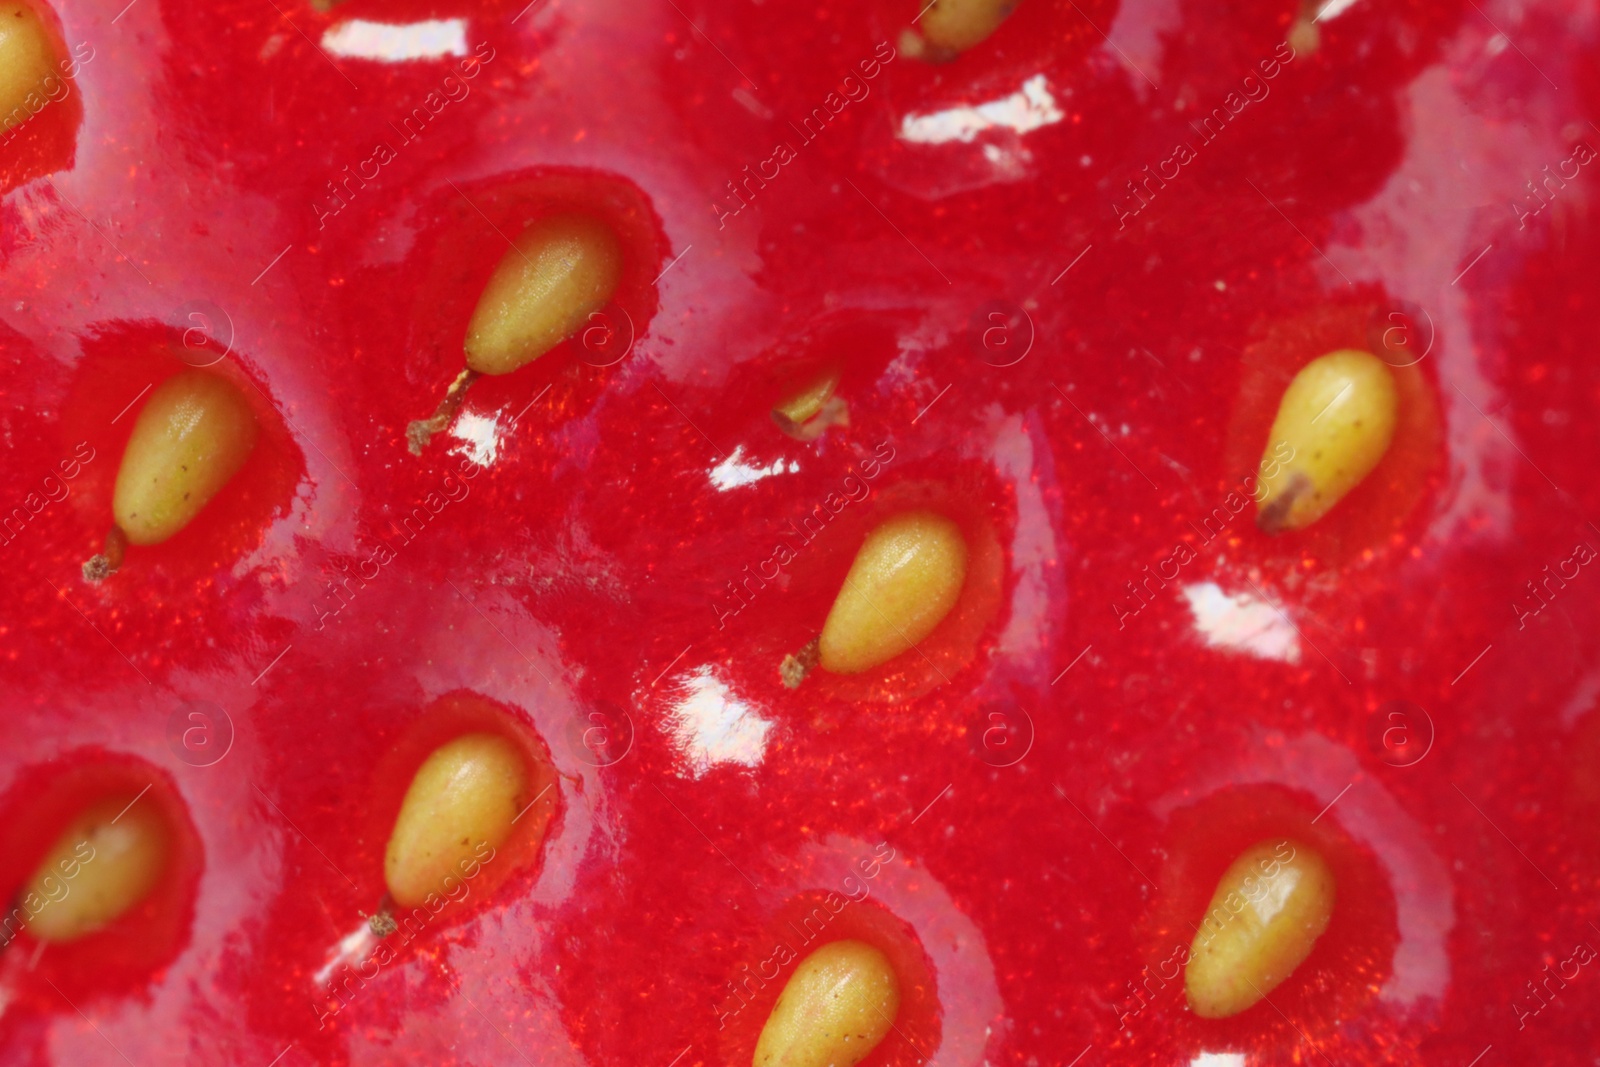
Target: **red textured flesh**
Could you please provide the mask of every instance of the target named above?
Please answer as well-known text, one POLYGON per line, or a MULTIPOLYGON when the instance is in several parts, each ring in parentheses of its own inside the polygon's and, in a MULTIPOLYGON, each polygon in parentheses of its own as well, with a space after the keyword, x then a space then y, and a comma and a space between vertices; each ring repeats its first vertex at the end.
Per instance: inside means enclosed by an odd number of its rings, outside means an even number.
POLYGON ((860 68, 915 15, 915 3, 343 3, 62 3, 61 41, 93 46, 63 101, 0 152, 0 438, 6 451, 4 512, 28 518, 0 547, 0 803, 9 893, 93 785, 151 781, 184 840, 172 881, 108 941, 42 950, 24 935, 0 959, 0 1062, 7 1064, 485 1064, 710 1066, 746 1062, 780 977, 731 1015, 730 981, 769 960, 802 903, 861 890, 822 935, 872 939, 895 960, 905 991, 901 1027, 862 1067, 1068 1064, 1187 1064, 1204 1052, 1243 1052, 1250 1063, 1469 1064, 1586 1062, 1598 1041, 1590 966, 1538 1001, 1528 989, 1600 939, 1594 568, 1531 594, 1584 544, 1598 549, 1595 170, 1586 165, 1538 210, 1526 185, 1600 139, 1593 10, 1571 6, 1360 1, 1321 23, 1321 47, 1261 74, 1295 17, 1294 5, 1026 1, 990 40, 941 67, 897 55, 867 79, 860 68), (384 820, 438 721, 440 696, 481 693, 544 740, 559 773, 560 813, 539 856, 408 941, 333 1014, 314 976, 381 900, 384 820), (77 570, 104 538, 130 404, 176 370, 197 301, 232 320, 225 365, 258 407, 258 451, 190 528, 91 588, 77 570), (1401 309, 1424 359, 1401 377, 1407 412, 1385 463, 1312 531, 1269 539, 1234 505, 1296 361, 1379 337, 1401 309), (633 338, 624 358, 569 342, 519 372, 473 385, 457 425, 416 460, 403 436, 455 376, 476 291, 531 214, 586 209, 617 227, 628 265, 608 322, 633 338), (1177 980, 1151 983, 1239 850, 1279 834, 1322 847, 1340 883, 1333 922, 1303 966, 1264 1003, 1229 1021, 1193 1018, 1177 980), (777 664, 814 634, 866 528, 906 501, 942 506, 974 544, 972 576, 955 613, 925 647, 866 675, 781 686, 777 664), (446 84, 460 57, 388 63, 319 53, 327 29, 355 20, 461 19, 474 77, 446 84), (1039 128, 926 145, 901 137, 907 118, 1009 98, 1034 85, 1054 102, 1039 128), (1208 643, 1189 601, 1205 585, 1282 609, 1265 617, 1294 660, 1208 643), (779 433, 769 414, 807 368, 838 363, 850 421, 808 444, 779 433), (238 734, 221 762, 196 768, 168 748, 169 716, 192 700, 225 708, 238 734), (741 604, 729 598, 803 516, 868 487, 741 604), (1385 763, 1381 726, 1396 699, 1427 709, 1436 735, 1420 763, 1385 763), (1138 211, 1128 187, 1183 140, 1198 153, 1138 211), (1205 145, 1191 126, 1253 76, 1264 90, 1205 145), (728 189, 788 142, 796 153, 741 211, 728 189), (796 128, 854 73, 863 87, 809 144, 796 128), (334 209, 327 183, 367 173, 379 142, 394 154, 334 209), (437 113, 413 141, 403 122, 433 94, 437 113), (46 483, 83 443, 94 454, 69 481, 46 483), (999 349, 987 311, 1023 308, 999 349), (1025 759, 984 747, 997 722, 1025 759))

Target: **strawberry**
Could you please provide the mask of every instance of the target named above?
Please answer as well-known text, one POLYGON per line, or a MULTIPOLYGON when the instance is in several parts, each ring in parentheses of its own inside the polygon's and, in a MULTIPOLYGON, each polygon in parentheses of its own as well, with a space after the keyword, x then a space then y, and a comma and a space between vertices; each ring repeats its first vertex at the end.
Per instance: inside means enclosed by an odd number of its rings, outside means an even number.
POLYGON ((1250 3, 1223 9, 1060 0, 636 6, 445 0, 112 5, 21 0, 0 7, 0 434, 7 456, 0 673, 10 724, 0 764, 0 1064, 767 1064, 1580 1063, 1595 1046, 1600 715, 1595 708, 1598 373, 1588 357, 1600 239, 1590 206, 1600 100, 1589 21, 1563 4, 1250 3))

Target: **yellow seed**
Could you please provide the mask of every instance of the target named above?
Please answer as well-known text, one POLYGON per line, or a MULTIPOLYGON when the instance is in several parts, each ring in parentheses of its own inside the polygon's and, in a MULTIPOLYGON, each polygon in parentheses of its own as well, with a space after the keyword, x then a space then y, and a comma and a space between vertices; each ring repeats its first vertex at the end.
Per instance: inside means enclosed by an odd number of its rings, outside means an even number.
POLYGON ((1319 10, 1324 6, 1322 0, 1301 0, 1299 10, 1286 35, 1286 42, 1295 56, 1314 54, 1320 47, 1319 10))
POLYGON ((113 505, 115 522, 132 544, 147 545, 162 542, 181 530, 244 464, 254 445, 257 429, 255 417, 242 393, 224 377, 204 371, 187 369, 158 386, 138 416, 122 460, 116 482, 113 505))
POLYGON ((69 941, 101 928, 144 900, 166 871, 169 848, 168 828, 153 801, 129 794, 97 803, 83 811, 57 839, 17 898, 25 912, 38 908, 25 927, 37 939, 53 942, 69 941))
POLYGON ((759 1037, 753 1060, 754 1067, 852 1067, 868 1055, 890 1031, 900 1006, 899 979, 883 952, 861 941, 845 940, 825 944, 802 961, 786 984, 759 1037))
POLYGON ((1320 45, 1320 30, 1314 18, 1302 14, 1292 24, 1286 36, 1286 42, 1295 56, 1315 54, 1320 45))
POLYGON ((20 124, 41 108, 48 98, 45 83, 55 73, 56 56, 49 32, 32 7, 17 0, 0 3, 0 133, 20 124))
POLYGON ((417 771, 404 798, 386 850, 385 877, 389 893, 399 907, 420 906, 431 894, 448 895, 447 878, 459 879, 482 857, 481 848, 498 849, 510 836, 521 805, 526 804, 529 775, 525 757, 509 740, 494 734, 465 734, 431 752, 417 771))
POLYGON ((1258 843, 1243 853, 1223 874, 1192 944, 1184 978, 1188 1002, 1197 1016, 1220 1019, 1242 1012, 1269 994, 1305 960, 1318 937, 1327 929, 1334 904, 1335 886, 1331 871, 1318 853, 1301 842, 1279 840, 1258 843))
POLYGON ((819 644, 820 665, 827 671, 846 674, 863 672, 904 653, 932 632, 957 602, 966 576, 967 546, 959 528, 950 520, 929 511, 903 513, 881 524, 869 534, 855 558, 825 622, 819 644))
POLYGON ((1376 356, 1360 350, 1344 349, 1317 358, 1300 370, 1283 395, 1262 462, 1264 494, 1259 500, 1258 526, 1269 534, 1302 529, 1320 519, 1371 472, 1389 448, 1398 417, 1398 393, 1392 370, 1376 356))
POLYGON ((934 49, 949 52, 960 52, 971 48, 992 34, 1016 6, 1018 0, 935 0, 917 22, 924 38, 934 49))
POLYGON ((480 297, 469 324, 465 344, 467 367, 481 374, 495 375, 509 373, 537 358, 586 325, 591 314, 603 308, 613 296, 621 273, 622 254, 619 242, 609 227, 586 216, 562 215, 540 220, 525 230, 501 260, 480 297))
POLYGON ((850 422, 848 403, 835 393, 841 378, 839 368, 833 367, 826 370, 774 407, 772 411, 773 420, 783 432, 797 439, 807 441, 816 440, 832 425, 848 426, 850 422))
POLYGON ((838 368, 831 368, 774 407, 772 412, 774 420, 788 432, 795 432, 803 424, 818 415, 833 396, 840 380, 838 368))

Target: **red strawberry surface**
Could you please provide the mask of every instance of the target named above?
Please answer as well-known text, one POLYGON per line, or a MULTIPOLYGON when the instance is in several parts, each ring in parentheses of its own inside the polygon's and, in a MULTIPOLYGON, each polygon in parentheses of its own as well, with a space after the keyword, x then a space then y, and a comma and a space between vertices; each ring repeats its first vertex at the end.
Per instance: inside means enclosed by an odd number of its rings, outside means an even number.
POLYGON ((0 143, 1 604, 0 893, 16 893, 73 810, 114 788, 140 794, 176 827, 173 859, 157 891, 106 930, 62 946, 18 935, 0 955, 0 1064, 537 1064, 552 1067, 744 1067, 797 954, 840 936, 878 943, 905 987, 896 1027, 863 1066, 1591 1063, 1600 1051, 1600 770, 1600 545, 1597 156, 1600 86, 1594 3, 1335 0, 1327 5, 1023 0, 993 36, 943 64, 906 52, 916 3, 513 1, 58 0, 50 11, 71 89, 0 143), (517 734, 559 772, 544 845, 470 880, 465 898, 374 946, 365 926, 384 896, 384 845, 411 771, 442 737, 489 721, 517 734), (593 326, 517 373, 476 381, 454 423, 418 459, 405 438, 461 369, 464 325, 511 235, 552 209, 588 211, 619 235, 624 278, 593 326), (192 365, 225 375, 247 395, 262 432, 248 463, 189 527, 89 585, 79 565, 101 548, 136 407, 153 386, 192 365), (1384 462, 1321 523, 1271 538, 1257 530, 1249 489, 1280 395, 1306 358, 1356 346, 1393 365, 1406 413, 1384 462), (1194 1015, 1176 962, 1225 867, 1251 843, 1281 836, 1319 848, 1339 886, 1328 932, 1271 998, 1227 1020, 1194 1015), (933 507, 957 522, 972 552, 960 601, 920 649, 864 674, 782 683, 778 664, 815 636, 867 530, 906 507, 933 507), (837 367, 848 416, 809 441, 780 433, 770 409, 823 367, 837 367))

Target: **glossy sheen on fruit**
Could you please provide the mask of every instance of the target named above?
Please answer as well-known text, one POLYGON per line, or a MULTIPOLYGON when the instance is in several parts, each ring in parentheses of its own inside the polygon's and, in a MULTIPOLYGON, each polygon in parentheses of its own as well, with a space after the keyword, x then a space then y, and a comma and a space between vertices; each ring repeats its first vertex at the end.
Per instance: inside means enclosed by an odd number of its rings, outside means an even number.
MULTIPOLYGON (((20 886, 61 825, 21 826, 34 779, 99 752, 144 754, 166 769, 204 847, 205 869, 162 966, 78 944, 7 953, 0 1049, 30 1067, 158 1063, 456 1067, 559 1057, 602 1066, 748 1067, 767 999, 718 1027, 728 980, 770 958, 774 902, 832 887, 884 836, 900 853, 839 918, 883 904, 934 963, 942 1025, 929 1027, 907 966, 899 1025, 861 1067, 1064 1065, 1166 1067, 1198 1061, 1422 1067, 1567 1062, 1600 1044, 1589 966, 1543 1009, 1525 985, 1558 971, 1599 914, 1593 664, 1600 628, 1586 521, 1600 517, 1596 168, 1586 157, 1600 58, 1589 17, 1556 0, 1325 4, 1317 53, 1284 60, 1296 6, 1023 1, 992 37, 943 66, 885 56, 921 4, 506 3, 178 4, 55 0, 64 40, 97 48, 73 84, 85 116, 72 158, 0 199, 0 437, 9 471, 0 680, 12 718, 0 760, 5 822, 29 834, 20 886), (375 773, 437 691, 490 690, 540 725, 572 802, 544 872, 442 913, 325 1026, 307 1005, 312 976, 380 901, 384 844, 421 749, 372 806, 375 773), (236 557, 188 553, 184 536, 139 552, 120 579, 87 589, 65 580, 108 524, 110 486, 146 375, 126 366, 124 337, 160 347, 197 298, 230 313, 262 393, 262 455, 275 408, 301 451, 287 511, 236 557), (607 369, 570 341, 518 373, 476 380, 458 418, 419 462, 404 458, 404 426, 436 405, 486 278, 513 238, 554 200, 611 221, 625 210, 581 195, 597 173, 635 185, 674 256, 632 352, 607 369), (1253 841, 1292 836, 1304 817, 1223 840, 1206 820, 1172 840, 1173 805, 1267 781, 1319 809, 1354 780, 1321 827, 1375 865, 1364 893, 1339 853, 1339 908, 1311 957, 1265 1004, 1219 1024, 1187 1011, 1178 980, 1121 1030, 1115 995, 1182 944, 1226 864, 1253 841), (783 689, 772 661, 815 638, 862 535, 912 481, 960 494, 974 577, 984 550, 973 515, 992 518, 1000 578, 982 655, 947 684, 882 703, 876 671, 783 689), (1411 360, 1444 408, 1437 480, 1415 486, 1410 520, 1358 528, 1409 436, 1330 514, 1299 535, 1262 536, 1246 501, 1220 537, 1204 521, 1257 465, 1285 385, 1309 358, 1346 346, 1411 360), (771 424, 791 360, 842 361, 852 424, 800 443, 771 424), (233 753, 209 769, 182 764, 167 747, 167 717, 201 695, 224 705, 239 727, 233 753), (1400 698, 1432 713, 1438 743, 1413 767, 1368 737, 1400 698), (830 498, 883 440, 896 454, 814 542, 783 532, 830 498), (766 583, 722 630, 712 601, 748 567, 766 583), (1376 304, 1382 332, 1405 306, 1411 345, 1386 352, 1362 325, 1376 304), (1004 349, 984 342, 996 299, 1017 307, 1004 349), (1253 379, 1242 357, 1263 336, 1284 351, 1253 379), (1163 869, 1180 844, 1207 859, 1203 878, 1163 869), (1278 329, 1346 310, 1350 330, 1278 329), (1169 894, 1190 906, 1168 923, 1150 915, 1169 894), (489 61, 466 79, 456 37, 489 61), (773 571, 777 537, 799 554, 773 571)), ((195 524, 252 520, 254 459, 195 524)), ((68 112, 54 104, 17 132, 15 151, 68 112)), ((962 602, 922 647, 943 668, 936 644, 968 617, 962 602)), ((641 290, 671 261, 633 255, 641 290)), ((1406 736, 1420 755, 1433 733, 1411 709, 1406 736)), ((912 651, 880 674, 926 669, 912 651)))
POLYGON ((68 826, 41 861, 20 896, 25 900, 31 895, 47 902, 25 927, 35 938, 51 942, 70 941, 97 931, 145 899, 164 874, 170 849, 169 831, 160 813, 148 799, 136 801, 133 795, 113 797, 89 807, 68 826))
POLYGON ((256 419, 240 390, 221 375, 201 370, 187 370, 158 385, 140 412, 122 458, 117 478, 113 506, 115 522, 132 544, 149 545, 164 541, 185 527, 246 462, 257 437, 256 419))
POLYGON ((506 738, 482 733, 465 735, 443 745, 430 754, 417 771, 404 798, 385 853, 384 876, 391 897, 401 908, 421 905, 431 894, 445 895, 447 878, 460 878, 465 864, 484 859, 483 848, 498 849, 510 836, 521 805, 532 799, 524 797, 530 779, 524 756, 506 738))
POLYGON ((879 949, 860 941, 842 940, 822 946, 801 961, 789 979, 759 1036, 752 1067, 851 1067, 869 1054, 891 1030, 900 1006, 899 981, 887 957, 879 949))
POLYGON ((560 215, 536 222, 521 234, 500 261, 478 301, 467 330, 465 346, 468 367, 482 375, 508 374, 542 355, 578 330, 611 299, 621 274, 622 253, 615 234, 605 224, 582 215, 560 215))
POLYGON ((0 133, 4 133, 39 110, 47 96, 45 82, 55 71, 55 50, 49 34, 35 10, 19 0, 0 3, 0 133))
POLYGON ((1265 490, 1258 502, 1258 525, 1267 533, 1303 529, 1320 519, 1368 475, 1388 450, 1397 422, 1398 394, 1392 370, 1372 353, 1356 350, 1341 350, 1322 355, 1300 370, 1285 391, 1264 451, 1263 472, 1275 459, 1279 465, 1277 476, 1263 479, 1265 490))
POLYGON ((882 523, 870 533, 858 551, 825 622, 819 644, 820 664, 825 670, 844 674, 864 672, 909 650, 936 628, 958 600, 966 576, 967 546, 959 527, 947 518, 929 511, 903 513, 882 523))
POLYGON ((1185 988, 1191 1010, 1203 1018, 1221 1018, 1241 1013, 1269 995, 1293 973, 1328 927, 1335 900, 1335 881, 1326 863, 1314 849, 1298 841, 1263 841, 1243 852, 1222 876, 1193 941, 1185 973, 1185 988))

